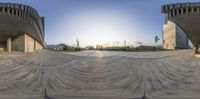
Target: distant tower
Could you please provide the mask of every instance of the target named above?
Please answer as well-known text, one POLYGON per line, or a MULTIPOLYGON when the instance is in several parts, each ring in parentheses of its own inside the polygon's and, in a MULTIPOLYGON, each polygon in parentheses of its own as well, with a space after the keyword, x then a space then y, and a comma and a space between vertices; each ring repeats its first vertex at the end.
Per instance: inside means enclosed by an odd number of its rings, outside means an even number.
POLYGON ((126 47, 126 39, 124 42, 124 47, 126 47))
POLYGON ((155 46, 159 45, 158 44, 158 41, 161 40, 157 37, 159 36, 155 36, 155 46))
POLYGON ((79 48, 80 47, 78 37, 76 41, 77 43, 77 48, 79 48))
POLYGON ((116 41, 117 46, 121 43, 118 41, 116 41))

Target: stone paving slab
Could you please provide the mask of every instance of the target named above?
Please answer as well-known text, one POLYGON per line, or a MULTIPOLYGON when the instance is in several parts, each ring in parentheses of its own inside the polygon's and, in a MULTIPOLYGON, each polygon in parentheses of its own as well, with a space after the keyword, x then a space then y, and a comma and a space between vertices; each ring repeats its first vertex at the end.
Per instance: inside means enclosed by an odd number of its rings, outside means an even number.
POLYGON ((41 50, 40 52, 32 53, 3 53, 0 57, 0 99, 71 99, 144 99, 148 98, 151 99, 159 98, 157 99, 196 99, 200 98, 200 69, 199 58, 194 57, 193 50, 186 50, 154 52, 119 52, 91 51, 71 53, 56 52, 47 50, 41 50), (48 96, 45 98, 45 94, 48 96))
POLYGON ((60 52, 63 53, 71 55, 81 56, 96 57, 100 57, 115 56, 120 56, 134 58, 160 58, 168 56, 176 55, 181 54, 188 53, 188 52, 192 54, 194 53, 193 50, 187 50, 171 51, 154 51, 150 52, 152 51, 148 52, 133 52, 117 51, 100 51, 90 50, 92 51, 88 51, 72 52, 60 52))

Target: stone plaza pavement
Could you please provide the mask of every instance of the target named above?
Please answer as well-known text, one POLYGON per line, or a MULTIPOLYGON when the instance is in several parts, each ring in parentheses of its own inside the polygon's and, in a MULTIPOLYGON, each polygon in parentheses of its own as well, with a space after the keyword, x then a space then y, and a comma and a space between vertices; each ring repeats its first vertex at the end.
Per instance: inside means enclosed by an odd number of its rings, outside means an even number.
POLYGON ((42 51, 31 53, 22 53, 18 52, 6 53, 2 53, 0 57, 0 99, 136 99, 175 99, 200 99, 200 59, 194 57, 194 50, 163 51, 159 52, 124 52, 102 51, 92 51, 70 52, 58 52, 46 50, 40 50, 42 51))

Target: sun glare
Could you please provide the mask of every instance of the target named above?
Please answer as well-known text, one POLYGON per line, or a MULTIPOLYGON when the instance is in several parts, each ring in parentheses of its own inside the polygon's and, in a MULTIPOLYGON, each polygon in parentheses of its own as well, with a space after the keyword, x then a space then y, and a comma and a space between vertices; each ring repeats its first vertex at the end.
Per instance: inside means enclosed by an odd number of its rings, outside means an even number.
POLYGON ((74 34, 80 39, 81 42, 82 40, 82 45, 84 46, 87 44, 95 45, 98 44, 105 44, 106 42, 110 42, 118 40, 122 40, 123 36, 127 29, 124 26, 124 24, 127 24, 125 20, 124 21, 121 14, 114 12, 93 11, 85 13, 87 12, 80 13, 77 15, 75 15, 76 17, 71 18, 70 22, 67 24, 70 24, 71 28, 72 32, 78 34, 74 34))

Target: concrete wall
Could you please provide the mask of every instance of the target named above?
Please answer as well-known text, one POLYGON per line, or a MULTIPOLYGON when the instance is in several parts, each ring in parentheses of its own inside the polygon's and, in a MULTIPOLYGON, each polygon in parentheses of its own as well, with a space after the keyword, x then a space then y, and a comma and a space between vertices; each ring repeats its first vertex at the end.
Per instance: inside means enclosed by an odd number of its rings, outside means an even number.
POLYGON ((25 50, 24 52, 34 52, 35 51, 34 48, 34 39, 28 35, 26 34, 24 34, 25 39, 24 37, 25 45, 24 51, 25 50))
MULTIPOLYGON (((43 48, 43 47, 38 41, 34 39, 30 36, 28 34, 24 33, 24 34, 14 37, 12 37, 12 41, 11 45, 12 51, 16 51, 29 52, 34 52, 35 50, 39 50, 43 48)), ((1 49, 1 45, 0 47, 1 49)), ((3 48, 5 48, 4 46, 3 48)), ((2 45, 3 47, 3 44, 2 45)))
POLYGON ((35 50, 41 50, 43 47, 39 42, 35 40, 35 50))
POLYGON ((0 51, 4 51, 5 49, 5 44, 1 43, 3 44, 0 44, 0 51))
MULTIPOLYGON (((45 19, 44 17, 40 17, 39 13, 33 8, 29 6, 21 4, 13 3, 1 3, 0 6, 0 32, 1 30, 0 37, 0 42, 2 43, 6 42, 7 38, 7 37, 11 36, 13 38, 24 33, 26 33, 38 41, 42 44, 44 41, 44 27, 45 19)), ((6 49, 7 51, 7 48, 6 49)))
POLYGON ((185 33, 180 27, 176 26, 176 48, 188 48, 189 46, 189 40, 186 34, 185 33))
POLYGON ((175 49, 184 48, 188 48, 189 46, 189 40, 187 36, 183 30, 178 26, 174 23, 170 21, 166 21, 168 22, 165 24, 164 23, 163 30, 163 48, 170 49, 175 49))
POLYGON ((16 37, 11 38, 13 39, 12 42, 12 51, 23 51, 24 53, 24 45, 25 47, 24 43, 25 45, 24 38, 25 38, 24 35, 25 34, 21 35, 20 35, 16 37))

